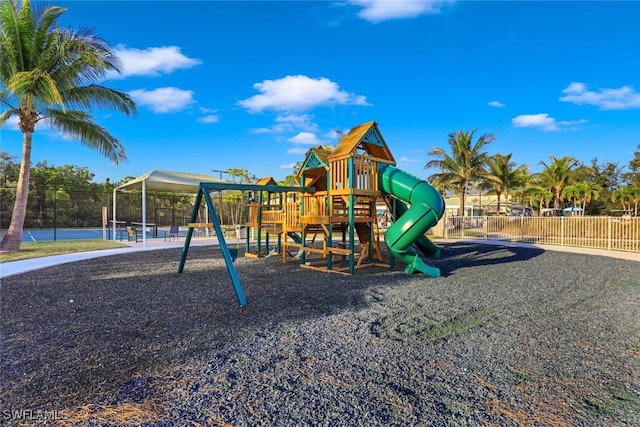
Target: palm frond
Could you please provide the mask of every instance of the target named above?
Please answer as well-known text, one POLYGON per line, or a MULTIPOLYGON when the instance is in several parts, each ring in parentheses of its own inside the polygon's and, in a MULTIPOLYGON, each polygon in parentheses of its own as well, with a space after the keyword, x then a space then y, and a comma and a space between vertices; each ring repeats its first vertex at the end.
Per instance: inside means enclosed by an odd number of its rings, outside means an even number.
POLYGON ((17 112, 14 108, 10 108, 0 113, 0 128, 3 127, 7 120, 14 115, 18 113, 17 112))
POLYGON ((58 110, 50 109, 42 119, 43 122, 47 123, 53 127, 59 129, 66 135, 83 145, 97 150, 103 155, 116 164, 127 161, 125 148, 119 140, 114 137, 104 128, 93 122, 92 117, 89 113, 83 111, 73 110, 58 110))
POLYGON ((63 93, 65 101, 65 105, 70 108, 78 108, 90 110, 95 107, 113 109, 122 112, 128 116, 136 113, 136 107, 135 103, 129 95, 107 87, 95 84, 92 84, 87 86, 71 88, 63 93))

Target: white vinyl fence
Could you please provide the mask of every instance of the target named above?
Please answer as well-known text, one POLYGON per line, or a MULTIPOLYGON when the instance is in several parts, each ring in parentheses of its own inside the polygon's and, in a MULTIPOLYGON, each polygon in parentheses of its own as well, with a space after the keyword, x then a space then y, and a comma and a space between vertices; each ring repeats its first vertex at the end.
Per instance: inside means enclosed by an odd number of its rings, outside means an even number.
POLYGON ((442 235, 446 238, 466 238, 500 240, 504 241, 592 248, 617 251, 640 252, 640 217, 591 217, 585 216, 551 217, 469 216, 464 217, 452 216, 446 216, 441 219, 442 227, 442 235))

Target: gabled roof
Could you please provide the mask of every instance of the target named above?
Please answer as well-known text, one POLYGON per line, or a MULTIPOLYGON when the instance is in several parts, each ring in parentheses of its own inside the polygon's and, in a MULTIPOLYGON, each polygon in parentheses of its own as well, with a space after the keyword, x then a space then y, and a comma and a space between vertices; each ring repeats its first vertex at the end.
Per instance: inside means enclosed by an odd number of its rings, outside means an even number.
POLYGON ((271 177, 260 178, 256 183, 256 185, 277 185, 277 182, 271 177))
POLYGON ((304 171, 321 168, 328 168, 328 158, 332 151, 330 151, 321 146, 317 146, 309 149, 306 154, 306 157, 299 171, 304 171))
POLYGON ((368 154, 376 158, 388 161, 395 165, 395 161, 384 139, 381 134, 375 121, 371 121, 357 126, 351 129, 349 133, 344 137, 334 151, 328 157, 329 160, 346 155, 356 153, 358 149, 362 149, 368 154))
POLYGON ((228 183, 229 181, 222 180, 213 176, 181 172, 161 170, 153 170, 133 180, 119 186, 117 189, 125 192, 140 191, 144 182, 147 191, 171 192, 175 193, 194 194, 198 193, 200 182, 211 182, 228 183))

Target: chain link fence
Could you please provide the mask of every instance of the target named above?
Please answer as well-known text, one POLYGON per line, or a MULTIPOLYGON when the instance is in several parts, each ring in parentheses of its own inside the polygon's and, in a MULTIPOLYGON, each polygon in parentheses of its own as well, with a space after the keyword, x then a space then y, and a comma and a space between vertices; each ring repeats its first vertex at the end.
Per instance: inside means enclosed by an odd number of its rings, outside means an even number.
MULTIPOLYGON (((48 189, 32 189, 29 196, 24 226, 25 229, 86 228, 102 227, 105 220, 107 225, 111 225, 113 209, 113 192, 79 191, 55 191, 48 189), (106 207, 106 217, 103 211, 106 207)), ((162 193, 147 193, 146 222, 153 223, 159 226, 186 225, 192 213, 194 197, 182 195, 162 193)), ((125 223, 142 222, 142 202, 140 193, 119 193, 116 199, 117 220, 125 223)), ((15 192, 4 189, 0 195, 0 228, 6 230, 10 224, 15 198, 15 192)), ((205 214, 203 206, 201 208, 203 219, 205 214)))

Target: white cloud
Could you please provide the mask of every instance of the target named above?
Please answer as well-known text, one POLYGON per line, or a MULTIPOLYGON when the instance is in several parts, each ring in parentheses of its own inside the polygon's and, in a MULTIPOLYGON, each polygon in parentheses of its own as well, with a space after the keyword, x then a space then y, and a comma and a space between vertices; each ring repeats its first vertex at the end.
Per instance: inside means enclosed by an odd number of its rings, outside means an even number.
POLYGON ((307 111, 319 106, 352 105, 368 106, 365 96, 357 95, 340 90, 338 84, 323 77, 315 79, 302 75, 287 76, 277 80, 265 80, 252 86, 261 93, 244 100, 238 101, 239 105, 251 112, 260 112, 266 110, 271 110, 287 112, 307 111))
POLYGON ((282 126, 288 126, 293 129, 297 129, 307 131, 317 131, 318 125, 312 121, 314 116, 307 114, 288 114, 286 115, 278 116, 275 122, 282 126))
POLYGON ((295 167, 296 163, 297 162, 291 162, 293 163, 285 164, 280 165, 280 168, 283 169, 291 169, 291 170, 295 167))
POLYGON ((273 133, 275 132, 274 129, 270 128, 266 128, 262 127, 264 128, 256 128, 251 130, 251 133, 256 134, 273 133))
POLYGON ((314 133, 306 132, 301 132, 293 137, 288 139, 288 141, 298 145, 318 145, 322 143, 314 133))
POLYGON ((415 159, 409 158, 405 156, 404 156, 397 160, 397 164, 400 166, 408 166, 418 161, 415 159))
POLYGON ((323 137, 327 140, 331 141, 335 144, 339 143, 340 141, 348 132, 344 132, 341 130, 337 129, 333 129, 323 134, 323 137))
POLYGON ((143 49, 138 49, 128 48, 122 45, 119 45, 114 48, 114 54, 119 58, 121 65, 121 74, 116 74, 111 78, 120 78, 137 75, 150 76, 159 76, 163 74, 169 74, 178 69, 190 68, 202 63, 200 60, 188 57, 181 53, 180 48, 176 46, 154 47, 143 49))
POLYGON ((351 0, 347 0, 348 4, 362 7, 362 9, 358 14, 359 17, 368 21, 375 23, 393 19, 411 18, 426 14, 439 14, 445 5, 456 3, 452 0, 351 0))
POLYGON ((253 129, 252 132, 257 134, 264 133, 278 133, 280 134, 289 132, 304 131, 314 132, 318 130, 318 125, 312 121, 314 116, 307 114, 288 114, 275 117, 276 124, 269 128, 261 128, 253 129))
POLYGON ((200 111, 203 115, 196 120, 200 123, 208 124, 215 123, 219 122, 220 118, 220 115, 218 114, 218 110, 210 109, 202 107, 200 107, 200 111))
POLYGON ((539 114, 533 114, 519 115, 512 119, 512 124, 517 127, 538 127, 545 131, 558 130, 556 124, 555 119, 550 117, 547 113, 541 113, 539 114))
POLYGON ((7 130, 18 131, 20 130, 19 125, 19 118, 17 115, 13 115, 6 121, 3 128, 7 130))
POLYGON ((307 153, 308 148, 306 148, 302 146, 295 146, 297 147, 290 148, 287 152, 288 154, 303 155, 307 153))
POLYGON ((210 114, 211 115, 206 115, 198 118, 197 121, 200 123, 208 124, 215 123, 219 122, 220 118, 219 116, 210 114))
POLYGON ((579 119, 581 120, 567 121, 558 121, 557 123, 559 127, 563 130, 575 130, 579 127, 576 126, 582 124, 589 122, 585 119, 579 119))
POLYGON ((569 86, 561 91, 566 95, 559 98, 560 101, 573 103, 579 105, 593 105, 598 107, 602 110, 608 110, 631 109, 640 108, 640 93, 636 92, 632 86, 626 86, 616 89, 611 89, 603 88, 596 91, 590 91, 584 83, 578 82, 572 82, 569 86))
POLYGON ((495 100, 487 103, 486 105, 494 107, 501 108, 505 107, 505 104, 502 103, 496 100, 495 100))
POLYGON ((130 91, 129 94, 139 106, 146 106, 156 113, 166 113, 175 112, 183 110, 195 102, 193 95, 193 91, 179 89, 172 87, 165 87, 149 91, 142 89, 130 91))
POLYGON ((587 120, 583 119, 571 121, 557 121, 546 113, 541 113, 537 114, 533 114, 519 115, 512 119, 512 124, 517 127, 537 127, 544 131, 574 130, 577 129, 577 125, 582 124, 587 122, 587 120))

